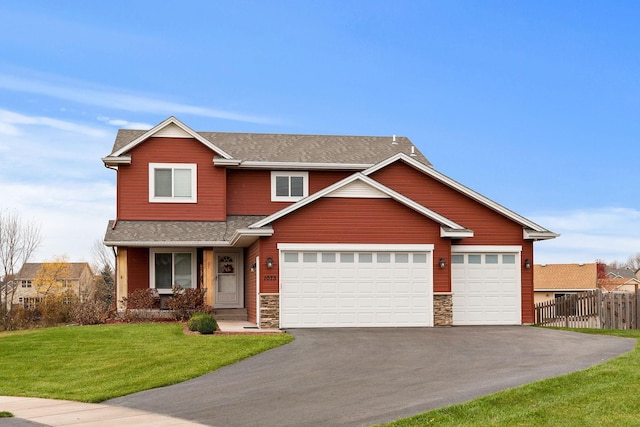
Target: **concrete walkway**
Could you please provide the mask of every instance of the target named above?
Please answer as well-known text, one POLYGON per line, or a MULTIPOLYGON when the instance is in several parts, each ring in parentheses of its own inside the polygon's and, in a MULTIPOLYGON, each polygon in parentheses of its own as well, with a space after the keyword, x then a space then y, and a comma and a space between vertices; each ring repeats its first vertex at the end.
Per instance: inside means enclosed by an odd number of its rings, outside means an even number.
POLYGON ((0 426, 22 427, 42 425, 46 426, 101 427, 121 426, 178 427, 204 426, 204 425, 164 415, 159 415, 139 410, 121 407, 57 400, 0 396, 0 408, 13 414, 15 418, 0 418, 0 426))

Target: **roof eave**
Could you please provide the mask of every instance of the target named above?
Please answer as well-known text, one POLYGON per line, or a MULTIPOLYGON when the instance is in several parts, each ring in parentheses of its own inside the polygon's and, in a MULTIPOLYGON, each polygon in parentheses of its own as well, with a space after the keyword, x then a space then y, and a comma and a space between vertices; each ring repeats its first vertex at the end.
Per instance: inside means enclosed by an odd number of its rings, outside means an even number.
POLYGON ((534 230, 523 228, 523 238, 526 240, 532 240, 536 241, 543 240, 548 240, 556 238, 560 236, 560 234, 552 232, 547 230, 541 231, 534 230))
POLYGON ((444 227, 440 227, 440 236, 443 238, 452 238, 456 239, 463 238, 470 238, 474 237, 474 231, 467 229, 455 229, 444 227))
POLYGON ((122 155, 120 156, 108 156, 101 159, 105 165, 106 166, 131 165, 131 156, 129 155, 122 155))
POLYGON ((357 171, 369 169, 373 164, 345 163, 333 163, 311 162, 279 162, 257 161, 244 161, 233 159, 216 159, 214 161, 214 166, 230 166, 242 169, 258 169, 281 170, 342 170, 357 171))

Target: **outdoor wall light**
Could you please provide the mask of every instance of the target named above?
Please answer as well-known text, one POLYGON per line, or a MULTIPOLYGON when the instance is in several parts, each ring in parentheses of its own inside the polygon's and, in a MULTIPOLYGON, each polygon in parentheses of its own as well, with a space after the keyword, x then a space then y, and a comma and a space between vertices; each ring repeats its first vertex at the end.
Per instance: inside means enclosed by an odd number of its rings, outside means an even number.
POLYGON ((251 272, 255 272, 256 270, 256 263, 252 263, 254 264, 251 264, 250 269, 251 272))
POLYGON ((440 258, 439 260, 439 264, 440 268, 445 268, 446 264, 446 262, 445 258, 440 258))
POLYGON ((272 267, 273 269, 273 260, 270 256, 268 259, 267 257, 267 268, 271 269, 272 267))
POLYGON ((525 259, 524 263, 524 267, 527 269, 530 269, 531 267, 531 263, 529 259, 525 259))

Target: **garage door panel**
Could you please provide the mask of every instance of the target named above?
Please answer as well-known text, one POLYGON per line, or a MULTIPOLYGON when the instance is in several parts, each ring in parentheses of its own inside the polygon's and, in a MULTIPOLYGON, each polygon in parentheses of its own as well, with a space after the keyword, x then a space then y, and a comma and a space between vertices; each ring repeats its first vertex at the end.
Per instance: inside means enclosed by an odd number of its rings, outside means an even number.
POLYGON ((281 327, 398 326, 433 326, 433 292, 431 262, 431 253, 393 252, 365 252, 315 251, 315 258, 300 251, 297 256, 284 254, 281 270, 281 327), (300 300, 299 295, 304 295, 306 299, 300 300))
POLYGON ((519 254, 482 253, 456 253, 452 258, 451 271, 452 275, 453 309, 453 325, 512 324, 520 324, 520 293, 521 295, 519 265, 515 260, 519 258, 519 254))

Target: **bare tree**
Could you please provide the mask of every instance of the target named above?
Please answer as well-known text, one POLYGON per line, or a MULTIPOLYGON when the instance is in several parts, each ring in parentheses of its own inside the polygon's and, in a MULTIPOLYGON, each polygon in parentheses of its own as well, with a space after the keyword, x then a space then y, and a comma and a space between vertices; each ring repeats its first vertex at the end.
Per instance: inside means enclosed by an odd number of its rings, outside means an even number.
POLYGON ((94 271, 98 272, 93 287, 93 299, 111 303, 115 301, 114 296, 115 270, 115 255, 100 239, 96 239, 93 244, 92 249, 93 263, 94 271))
POLYGON ((41 242, 40 226, 32 221, 24 221, 16 211, 0 212, 0 267, 3 275, 0 284, 0 307, 4 314, 2 317, 2 326, 6 329, 12 308, 11 302, 15 293, 16 285, 15 280, 16 269, 24 264, 31 256, 41 242))
POLYGON ((640 252, 639 252, 634 255, 629 257, 626 263, 625 262, 625 266, 629 268, 635 273, 637 273, 640 269, 640 252))

